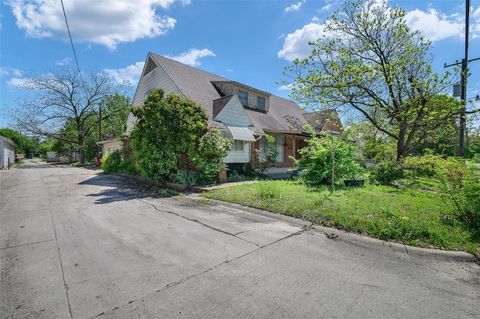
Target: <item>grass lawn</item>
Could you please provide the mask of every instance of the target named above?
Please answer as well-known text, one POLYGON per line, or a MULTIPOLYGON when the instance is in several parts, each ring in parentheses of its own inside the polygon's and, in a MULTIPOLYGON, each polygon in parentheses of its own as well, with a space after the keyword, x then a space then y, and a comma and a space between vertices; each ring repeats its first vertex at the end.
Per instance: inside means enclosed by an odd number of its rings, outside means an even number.
POLYGON ((453 206, 440 194, 434 191, 435 187, 425 179, 401 189, 388 186, 367 185, 360 188, 340 188, 332 194, 326 187, 316 188, 310 188, 298 182, 292 181, 261 181, 257 183, 210 191, 203 196, 207 197, 240 204, 282 214, 306 219, 318 224, 334 227, 375 237, 380 239, 394 241, 416 246, 452 250, 464 250, 480 256, 480 236, 469 229, 455 219, 455 212, 453 206))

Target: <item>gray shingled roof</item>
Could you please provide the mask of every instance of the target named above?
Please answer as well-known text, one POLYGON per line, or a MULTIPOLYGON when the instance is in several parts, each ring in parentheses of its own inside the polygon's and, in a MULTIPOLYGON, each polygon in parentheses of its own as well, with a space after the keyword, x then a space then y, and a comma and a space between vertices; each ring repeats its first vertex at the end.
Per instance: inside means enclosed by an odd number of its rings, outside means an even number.
MULTIPOLYGON (((150 54, 157 64, 159 64, 186 97, 202 105, 209 117, 210 126, 223 127, 222 123, 213 120, 215 116, 229 99, 228 97, 222 97, 215 87, 211 82, 220 81, 232 81, 217 75, 195 68, 150 52, 150 54)), ((268 113, 260 112, 249 109, 246 109, 247 114, 253 124, 256 133, 261 134, 265 131, 276 132, 295 132, 299 133, 303 132, 303 127, 307 122, 303 115, 303 110, 294 102, 271 94, 270 99, 270 107, 268 113)))

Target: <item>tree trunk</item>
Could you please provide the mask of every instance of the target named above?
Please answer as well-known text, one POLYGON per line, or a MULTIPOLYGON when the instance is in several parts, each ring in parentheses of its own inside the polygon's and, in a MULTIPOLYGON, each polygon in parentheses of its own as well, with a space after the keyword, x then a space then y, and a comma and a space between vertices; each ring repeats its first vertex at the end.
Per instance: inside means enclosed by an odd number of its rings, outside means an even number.
POLYGON ((406 149, 405 141, 406 135, 406 129, 403 127, 401 127, 399 133, 397 141, 397 148, 396 161, 399 162, 406 154, 405 155, 406 149))
POLYGON ((79 149, 79 153, 80 157, 79 160, 81 165, 84 165, 85 163, 85 158, 84 143, 84 139, 83 135, 79 134, 78 139, 79 149))

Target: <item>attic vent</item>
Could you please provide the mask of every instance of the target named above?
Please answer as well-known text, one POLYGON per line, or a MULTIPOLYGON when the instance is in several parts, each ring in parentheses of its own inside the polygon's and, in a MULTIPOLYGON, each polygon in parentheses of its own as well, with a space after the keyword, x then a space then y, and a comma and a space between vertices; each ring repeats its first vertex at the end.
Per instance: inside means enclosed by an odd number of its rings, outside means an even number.
POLYGON ((157 66, 154 61, 150 58, 147 63, 146 67, 145 68, 145 73, 144 73, 145 75, 149 73, 154 69, 157 67, 157 66))

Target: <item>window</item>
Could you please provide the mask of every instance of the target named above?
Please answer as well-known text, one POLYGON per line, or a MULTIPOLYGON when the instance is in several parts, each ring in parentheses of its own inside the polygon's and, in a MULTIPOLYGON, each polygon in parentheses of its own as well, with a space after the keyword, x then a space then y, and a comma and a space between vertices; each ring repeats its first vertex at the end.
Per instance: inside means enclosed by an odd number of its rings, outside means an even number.
POLYGON ((238 94, 239 98, 242 104, 242 105, 247 106, 248 104, 248 93, 244 91, 240 91, 239 89, 238 94))
POLYGON ((263 97, 257 96, 257 108, 263 110, 265 110, 265 98, 263 97))
MULTIPOLYGON (((285 136, 283 135, 274 135, 275 141, 275 146, 276 150, 278 153, 276 160, 277 163, 281 163, 284 162, 285 156, 284 157, 285 147, 285 136)), ((265 137, 262 137, 260 141, 260 152, 259 157, 260 161, 264 161, 267 155, 269 148, 269 146, 265 137)))
POLYGON ((235 151, 244 151, 244 142, 239 140, 234 140, 233 144, 232 145, 232 150, 235 151))

